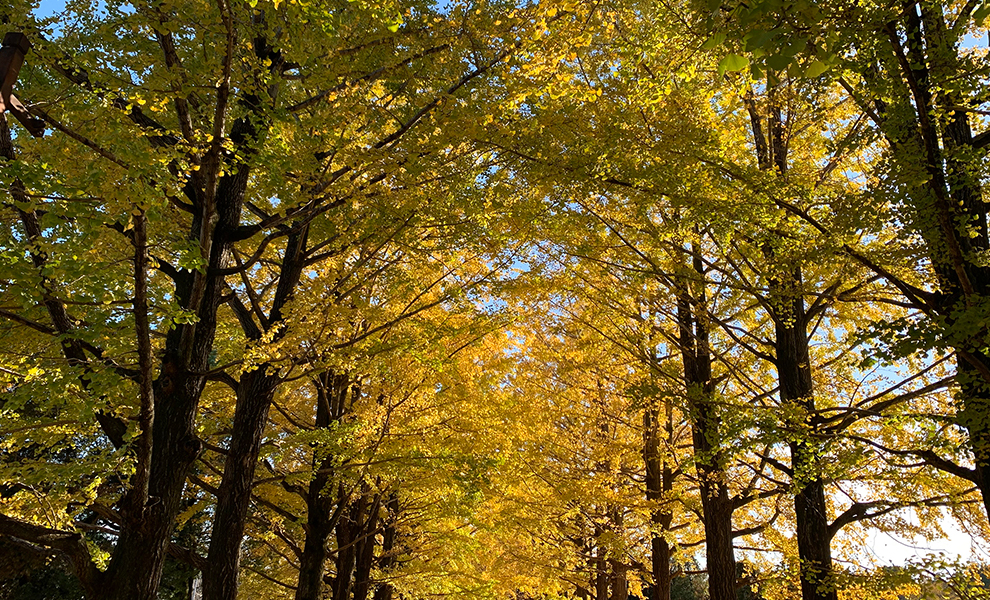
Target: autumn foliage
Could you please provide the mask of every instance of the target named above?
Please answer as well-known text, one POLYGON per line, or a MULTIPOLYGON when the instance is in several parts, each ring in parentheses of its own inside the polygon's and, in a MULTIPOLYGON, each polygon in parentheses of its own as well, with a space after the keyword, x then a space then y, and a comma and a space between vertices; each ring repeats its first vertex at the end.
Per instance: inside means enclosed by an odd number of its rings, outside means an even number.
POLYGON ((928 554, 896 566, 872 556, 868 538, 882 531, 922 544, 961 529, 983 550, 990 534, 990 237, 984 196, 990 140, 986 2, 918 0, 417 2, 382 0, 71 1, 53 16, 26 0, 0 6, 0 25, 32 42, 18 70, 4 57, 0 128, 0 495, 0 598, 414 600, 447 597, 515 600, 985 598, 990 574, 981 562, 928 554))

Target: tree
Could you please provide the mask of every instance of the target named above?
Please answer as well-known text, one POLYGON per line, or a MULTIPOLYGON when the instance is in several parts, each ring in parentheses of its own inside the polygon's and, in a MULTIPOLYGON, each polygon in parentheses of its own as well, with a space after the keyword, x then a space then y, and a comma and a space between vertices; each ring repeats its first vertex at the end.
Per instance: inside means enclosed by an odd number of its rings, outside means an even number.
POLYGON ((785 69, 796 75, 822 77, 841 87, 862 111, 881 140, 882 159, 863 175, 871 182, 872 205, 891 216, 887 222, 902 231, 897 240, 911 257, 925 261, 925 271, 905 273, 897 265, 878 260, 849 240, 853 233, 840 222, 776 198, 778 205, 793 212, 828 239, 834 239, 846 253, 894 285, 908 303, 925 317, 900 321, 884 337, 902 340, 892 350, 896 357, 921 349, 949 349, 956 354, 961 400, 958 423, 969 435, 973 469, 920 448, 917 453, 932 464, 979 486, 990 513, 987 487, 988 408, 985 391, 990 375, 982 349, 987 332, 981 324, 987 276, 979 258, 988 246, 981 169, 987 137, 973 133, 973 119, 984 100, 980 92, 986 69, 985 57, 965 49, 964 36, 983 30, 984 6, 974 2, 897 2, 894 10, 882 3, 844 4, 826 12, 815 2, 799 2, 784 14, 778 6, 731 4, 701 8, 699 22, 715 28, 710 45, 728 43, 737 53, 724 58, 721 67, 736 71, 747 67, 751 55, 753 72, 785 69), (724 26, 730 15, 742 28, 724 26))
MULTIPOLYGON (((1 532, 66 552, 90 598, 154 598, 167 552, 183 556, 205 570, 204 595, 210 599, 234 597, 254 475, 272 401, 287 375, 277 356, 251 357, 251 347, 275 347, 299 326, 286 312, 313 268, 364 239, 403 231, 425 211, 434 216, 464 209, 464 204, 429 205, 420 182, 441 180, 452 172, 470 181, 479 168, 440 124, 455 133, 464 95, 515 49, 511 40, 479 53, 470 41, 492 35, 473 25, 490 22, 455 6, 442 14, 425 5, 403 12, 389 4, 162 5, 109 3, 82 13, 51 42, 42 42, 21 88, 30 92, 36 113, 59 133, 31 144, 18 134, 19 157, 9 155, 3 178, 11 195, 4 208, 22 227, 6 242, 14 251, 5 319, 48 340, 28 361, 28 369, 55 363, 59 380, 85 399, 82 415, 42 402, 39 430, 66 419, 85 424, 93 453, 115 459, 116 487, 79 503, 98 512, 108 532, 106 571, 98 568, 81 535, 71 531, 80 511, 70 498, 47 527, 5 513, 1 532), (206 561, 171 544, 187 480, 203 448, 199 433, 207 395, 219 401, 231 419, 206 561), (72 258, 95 252, 110 268, 98 273, 86 269, 99 263, 72 258)), ((5 18, 32 31, 34 26, 18 4, 5 18)))
POLYGON ((982 31, 983 4, 956 2, 842 3, 827 15, 812 1, 745 3, 557 0, 531 4, 398 2, 93 2, 55 20, 39 21, 17 0, 0 17, 36 43, 16 87, 26 109, 3 94, 22 126, 0 119, 4 219, 14 225, 0 233, 0 544, 24 552, 25 565, 70 569, 87 598, 150 598, 182 593, 200 572, 208 600, 241 596, 384 600, 471 595, 488 598, 663 599, 703 583, 691 561, 704 549, 709 597, 734 600, 752 580, 765 592, 829 599, 875 583, 829 563, 853 553, 851 532, 868 528, 936 531, 946 509, 970 526, 983 477, 990 361, 984 360, 987 227, 981 192, 985 139, 968 131, 982 116, 984 58, 957 49, 965 30, 982 31), (40 119, 51 134, 32 140, 40 119))

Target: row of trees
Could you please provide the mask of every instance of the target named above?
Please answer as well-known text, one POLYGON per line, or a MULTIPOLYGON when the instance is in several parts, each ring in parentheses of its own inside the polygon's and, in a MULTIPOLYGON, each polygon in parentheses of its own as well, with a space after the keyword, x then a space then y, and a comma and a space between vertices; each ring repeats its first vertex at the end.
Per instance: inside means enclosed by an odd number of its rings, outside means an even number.
POLYGON ((0 276, 2 467, 0 549, 23 578, 43 565, 72 572, 81 594, 94 599, 173 597, 201 584, 203 598, 276 597, 382 600, 451 595, 665 600, 703 583, 711 600, 755 595, 825 600, 868 591, 878 580, 835 562, 856 560, 868 528, 936 538, 946 517, 986 539, 990 450, 990 360, 986 359, 989 230, 983 201, 986 52, 973 44, 989 9, 979 2, 602 2, 598 3, 176 2, 72 3, 64 14, 39 21, 26 1, 5 8, 0 19, 35 42, 15 89, 50 132, 35 140, 1 120, 5 230, 0 276))

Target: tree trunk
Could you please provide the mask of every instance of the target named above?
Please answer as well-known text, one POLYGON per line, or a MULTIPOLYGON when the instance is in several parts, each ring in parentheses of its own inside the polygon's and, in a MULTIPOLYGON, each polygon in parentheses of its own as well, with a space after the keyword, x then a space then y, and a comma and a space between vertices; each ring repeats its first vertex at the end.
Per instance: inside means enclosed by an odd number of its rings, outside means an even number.
POLYGON ((813 384, 808 347, 807 318, 800 289, 802 282, 800 269, 794 269, 786 283, 774 278, 770 280, 771 303, 774 309, 776 363, 782 403, 798 407, 805 416, 805 422, 800 424, 803 432, 790 441, 791 459, 795 492, 795 508, 802 594, 803 600, 836 600, 837 593, 833 579, 828 516, 824 490, 825 484, 821 476, 818 456, 814 449, 814 441, 803 440, 801 435, 814 435, 817 423, 813 393, 813 384))
POLYGON ((914 111, 912 123, 905 127, 902 118, 889 119, 885 102, 878 105, 879 120, 897 162, 913 170, 921 160, 929 178, 910 192, 908 205, 919 214, 913 228, 923 237, 938 281, 938 292, 924 298, 910 288, 902 287, 911 302, 942 317, 957 360, 960 391, 959 424, 966 429, 974 456, 973 481, 981 491, 986 512, 990 518, 990 358, 982 352, 988 332, 985 325, 962 332, 954 330, 959 318, 979 318, 971 313, 990 298, 990 269, 972 259, 990 250, 987 208, 978 173, 985 161, 985 149, 975 146, 967 111, 954 110, 973 101, 956 83, 966 68, 958 53, 958 40, 952 41, 942 6, 936 3, 902 0, 900 16, 903 38, 905 54, 900 61, 896 55, 883 58, 896 67, 893 77, 907 82, 900 97, 891 98, 891 102, 901 102, 905 111, 914 111), (939 136, 939 123, 944 133, 939 136))
MULTIPOLYGON (((227 454, 214 517, 208 559, 208 567, 204 575, 203 600, 237 600, 240 549, 247 518, 257 461, 267 422, 271 403, 282 380, 273 366, 265 363, 242 375, 236 393, 236 405, 231 437, 227 454)), ((308 235, 308 226, 300 225, 288 236, 272 307, 268 319, 268 323, 279 324, 282 320, 281 310, 289 300, 301 276, 308 235)), ((277 340, 284 335, 285 329, 281 327, 273 338, 277 340)), ((260 330, 254 334, 260 336, 260 330)))
MULTIPOLYGON (((194 330, 188 324, 176 326, 167 337, 159 374, 153 385, 154 409, 159 416, 151 432, 153 452, 148 477, 148 502, 144 507, 126 503, 120 537, 112 552, 107 570, 97 575, 98 583, 82 581, 90 590, 91 597, 97 600, 152 600, 156 598, 167 548, 172 534, 174 519, 181 507, 182 494, 187 472, 199 453, 201 445, 195 433, 194 421, 199 398, 205 384, 205 377, 193 373, 204 373, 215 333, 216 310, 220 303, 220 281, 213 279, 207 286, 197 312, 200 321, 194 330), (193 341, 188 352, 183 352, 181 341, 186 336, 193 341)), ((72 324, 66 317, 64 306, 53 298, 45 298, 45 305, 57 330, 64 337, 60 344, 69 364, 85 365, 87 356, 73 338, 72 324)), ((107 435, 115 445, 120 446, 125 427, 117 418, 98 414, 97 419, 107 435)), ((15 160, 6 119, 0 113, 0 145, 4 159, 15 160)), ((22 219, 28 239, 40 239, 43 233, 35 214, 21 211, 22 219)), ((177 281, 176 298, 179 302, 188 301, 188 276, 177 281)), ((225 256, 225 246, 217 244, 211 264, 221 264, 225 256)), ((239 197, 233 196, 234 205, 225 214, 239 216, 239 197)), ((43 266, 44 257, 33 254, 32 259, 39 268, 43 266)), ((232 227, 230 219, 222 219, 216 227, 232 227)), ((76 565, 78 572, 92 570, 92 565, 76 565)))
MULTIPOLYGON (((400 514, 398 496, 393 492, 386 503, 387 513, 387 521, 384 528, 383 539, 379 561, 379 567, 382 573, 386 574, 394 568, 398 562, 397 557, 396 536, 397 538, 396 525, 400 514)), ((373 600, 392 600, 394 589, 389 582, 377 582, 373 600)))
MULTIPOLYGON (((664 534, 671 529, 673 515, 669 506, 673 475, 668 461, 661 457, 659 446, 659 409, 652 403, 644 412, 644 460, 646 468, 646 498, 652 505, 650 518, 651 522, 651 560, 654 594, 651 600, 670 600, 672 579, 671 570, 671 547, 664 534)), ((672 436, 671 405, 666 402, 668 416, 666 423, 668 442, 672 436)))
MULTIPOLYGON (((357 542, 353 600, 367 600, 371 585, 370 575, 373 564, 376 535, 379 518, 381 495, 377 493, 373 498, 370 508, 360 530, 360 536, 357 542)), ((365 495, 370 494, 370 486, 366 486, 365 495)))
MULTIPOLYGON (((366 509, 367 497, 362 493, 355 499, 346 515, 338 520, 336 537, 337 541, 336 574, 334 581, 333 600, 349 600, 353 589, 353 578, 357 557, 357 541, 361 534, 361 527, 366 509)), ((338 495, 343 499, 346 494, 341 483, 338 495)))
POLYGON ((629 567, 616 560, 610 560, 611 572, 610 582, 611 590, 610 600, 628 600, 629 595, 627 571, 629 567))
MULTIPOLYGON (((627 571, 629 567, 620 559, 623 557, 612 557, 608 559, 608 564, 610 572, 609 579, 609 585, 610 591, 609 600, 627 600, 629 595, 627 571)), ((621 507, 613 506, 608 510, 610 529, 620 535, 624 528, 624 514, 621 507)))
POLYGON ((323 576, 327 553, 326 543, 332 530, 331 515, 335 499, 324 491, 328 482, 328 474, 320 473, 324 465, 329 467, 330 461, 325 461, 309 485, 307 496, 307 525, 304 545, 296 587, 295 600, 321 600, 323 593, 323 576))
MULTIPOLYGON (((198 312, 199 320, 195 327, 183 324, 170 331, 166 339, 165 356, 154 388, 155 420, 153 432, 153 450, 149 480, 149 502, 140 519, 132 524, 125 522, 104 577, 104 584, 97 597, 101 600, 155 600, 167 549, 174 527, 174 520, 181 507, 182 494, 189 469, 200 453, 201 444, 195 432, 195 420, 199 399, 204 388, 209 356, 215 336, 217 310, 222 300, 222 278, 212 278, 207 284, 198 312)), ((239 217, 239 200, 237 208, 230 208, 216 228, 233 227, 239 217)), ((226 261, 227 247, 218 242, 213 247, 212 264, 222 266, 226 261)), ((178 286, 177 300, 186 301, 188 289, 178 286)))
POLYGON ((203 600, 236 600, 238 583, 240 549, 248 513, 256 466, 270 405, 280 380, 275 376, 267 374, 262 366, 242 376, 237 392, 237 403, 233 424, 233 431, 228 449, 213 522, 208 558, 208 567, 204 575, 203 600))
MULTIPOLYGON (((315 451, 313 461, 314 475, 309 485, 306 496, 307 510, 307 525, 304 545, 297 582, 295 600, 319 600, 323 597, 325 563, 328 554, 326 544, 336 524, 333 507, 337 504, 346 502, 346 498, 336 498, 327 488, 335 461, 333 456, 319 457, 315 451)), ((346 375, 336 375, 331 372, 324 372, 314 380, 317 393, 317 407, 315 424, 316 428, 326 428, 341 418, 345 407, 345 399, 350 381, 346 375)))
POLYGON ((608 600, 609 576, 606 553, 606 550, 598 542, 603 532, 602 528, 596 524, 595 531, 595 555, 593 560, 594 574, 595 600, 608 600))
POLYGON ((957 358, 957 369, 960 375, 960 396, 962 400, 962 409, 959 415, 959 422, 967 430, 974 455, 975 484, 980 488, 986 514, 990 517, 990 386, 988 382, 990 370, 990 358, 981 352, 969 351, 969 358, 979 366, 976 366, 964 358, 957 358))
POLYGON ((729 496, 724 468, 725 452, 718 446, 720 438, 718 408, 713 401, 714 391, 704 275, 704 267, 699 249, 696 244, 690 251, 692 269, 697 279, 695 285, 683 278, 679 286, 677 319, 680 331, 679 342, 682 356, 686 391, 691 412, 693 445, 705 526, 706 554, 710 600, 735 600, 735 566, 732 529, 732 502, 729 496))
MULTIPOLYGON (((803 600, 836 600, 837 596, 833 580, 828 515, 818 457, 811 444, 799 434, 789 442, 795 493, 795 508, 802 594, 803 600)), ((802 279, 800 268, 782 269, 785 276, 769 276, 771 316, 775 326, 775 365, 777 370, 782 404, 799 408, 806 416, 806 421, 800 424, 807 434, 814 435, 816 423, 812 376, 808 346, 808 323, 801 289, 802 279)), ((784 126, 775 87, 768 87, 767 97, 768 131, 764 137, 762 117, 751 94, 747 95, 744 101, 749 112, 760 170, 774 172, 783 179, 788 168, 784 126)), ((765 243, 763 251, 772 272, 778 268, 773 247, 765 243)))

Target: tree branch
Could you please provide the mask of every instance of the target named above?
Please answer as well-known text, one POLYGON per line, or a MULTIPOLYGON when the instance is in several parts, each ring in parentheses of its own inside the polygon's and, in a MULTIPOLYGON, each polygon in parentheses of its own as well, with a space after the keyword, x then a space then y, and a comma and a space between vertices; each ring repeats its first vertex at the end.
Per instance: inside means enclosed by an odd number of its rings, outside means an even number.
POLYGON ((29 523, 0 514, 0 535, 5 535, 49 548, 64 554, 68 558, 76 576, 89 597, 93 597, 100 586, 102 575, 92 560, 87 546, 81 534, 77 532, 71 532, 53 529, 29 523))

